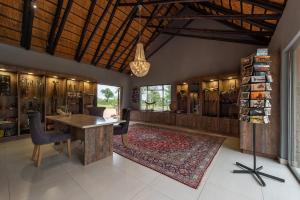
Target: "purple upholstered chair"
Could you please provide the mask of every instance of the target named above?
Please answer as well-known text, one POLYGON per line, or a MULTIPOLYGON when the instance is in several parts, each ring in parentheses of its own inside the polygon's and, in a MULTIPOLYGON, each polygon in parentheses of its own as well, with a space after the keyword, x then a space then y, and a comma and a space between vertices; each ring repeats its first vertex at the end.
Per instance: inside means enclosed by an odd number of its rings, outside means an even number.
POLYGON ((130 110, 128 109, 123 109, 122 112, 122 120, 126 120, 126 122, 123 122, 117 125, 114 125, 113 128, 113 134, 116 135, 121 135, 122 137, 122 141, 125 146, 129 145, 128 144, 128 131, 130 119, 130 110))
POLYGON ((89 108, 89 114, 94 116, 103 117, 103 112, 104 114, 105 107, 93 107, 89 108))
POLYGON ((39 167, 41 163, 42 159, 42 155, 41 146, 43 145, 60 142, 62 144, 64 141, 67 142, 68 156, 71 157, 71 134, 64 133, 57 131, 53 131, 45 132, 42 126, 41 121, 41 117, 39 112, 28 112, 29 124, 32 141, 34 145, 34 148, 32 158, 35 162, 36 166, 39 167))

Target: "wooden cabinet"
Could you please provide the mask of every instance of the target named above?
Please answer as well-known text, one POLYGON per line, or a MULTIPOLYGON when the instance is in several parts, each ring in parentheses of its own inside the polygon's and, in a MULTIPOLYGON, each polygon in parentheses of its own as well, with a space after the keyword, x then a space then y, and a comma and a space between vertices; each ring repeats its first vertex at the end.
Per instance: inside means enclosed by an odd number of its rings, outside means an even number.
MULTIPOLYGON (((88 107, 96 105, 97 84, 88 80, 84 81, 79 77, 75 77, 80 80, 76 80, 68 76, 49 74, 45 72, 35 71, 25 72, 28 70, 9 68, 0 70, 0 141, 1 142, 12 140, 21 137, 25 137, 29 135, 29 127, 27 113, 29 111, 40 111, 42 120, 44 124, 46 115, 57 115, 57 108, 66 107, 67 104, 71 113, 86 113, 88 107)), ((45 129, 51 129, 51 124, 48 119, 45 129)))
POLYGON ((135 110, 131 112, 131 120, 134 121, 145 122, 159 124, 170 125, 174 125, 179 127, 183 127, 197 130, 201 130, 205 131, 212 132, 228 136, 239 137, 239 123, 238 119, 211 117, 203 116, 195 114, 178 114, 170 112, 159 112, 141 111, 135 110))

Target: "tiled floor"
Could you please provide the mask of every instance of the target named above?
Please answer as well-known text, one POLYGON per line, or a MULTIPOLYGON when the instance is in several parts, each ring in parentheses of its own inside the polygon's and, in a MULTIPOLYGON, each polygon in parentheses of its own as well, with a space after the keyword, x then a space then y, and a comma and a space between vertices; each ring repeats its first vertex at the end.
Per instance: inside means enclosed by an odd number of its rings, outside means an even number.
POLYGON ((151 200, 265 200, 300 200, 300 186, 286 167, 268 159, 262 158, 258 158, 258 163, 264 165, 265 171, 283 177, 287 180, 284 184, 266 179, 267 187, 261 188, 250 175, 240 175, 232 174, 231 171, 237 167, 234 165, 235 161, 240 161, 251 166, 252 160, 250 155, 243 154, 233 148, 237 141, 231 139, 227 139, 210 167, 204 177, 199 187, 195 190, 156 172, 144 167, 116 154, 111 157, 85 167, 79 161, 75 154, 70 161, 64 154, 60 154, 50 145, 46 148, 45 158, 42 163, 42 167, 38 169, 34 167, 30 159, 33 147, 29 139, 0 144, 0 199, 3 200, 67 200, 151 200))

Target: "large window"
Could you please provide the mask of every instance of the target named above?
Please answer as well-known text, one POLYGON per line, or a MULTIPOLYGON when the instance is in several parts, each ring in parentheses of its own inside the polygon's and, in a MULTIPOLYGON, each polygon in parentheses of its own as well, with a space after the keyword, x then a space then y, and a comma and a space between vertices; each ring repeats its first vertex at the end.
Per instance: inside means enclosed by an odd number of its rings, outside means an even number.
POLYGON ((155 86, 146 86, 140 87, 140 109, 143 110, 166 111, 170 110, 169 106, 171 102, 171 85, 157 85, 155 86))
POLYGON ((97 87, 97 106, 100 107, 104 107, 106 108, 103 114, 104 117, 112 117, 119 116, 120 110, 120 96, 121 88, 119 87, 98 84, 97 87))

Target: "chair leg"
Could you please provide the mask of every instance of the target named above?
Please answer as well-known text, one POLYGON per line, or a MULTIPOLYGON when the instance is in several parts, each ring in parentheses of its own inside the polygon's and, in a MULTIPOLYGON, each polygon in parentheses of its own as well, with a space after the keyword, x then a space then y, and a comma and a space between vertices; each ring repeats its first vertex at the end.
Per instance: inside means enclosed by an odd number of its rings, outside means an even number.
POLYGON ((67 141, 67 145, 68 157, 71 158, 71 139, 68 139, 67 141))
POLYGON ((34 145, 34 147, 32 155, 32 160, 35 161, 36 159, 37 152, 38 148, 38 145, 34 145))
POLYGON ((36 161, 36 166, 39 167, 40 167, 42 160, 42 152, 41 145, 38 145, 38 157, 36 161))
POLYGON ((122 135, 122 139, 123 145, 127 147, 128 145, 128 134, 127 133, 122 135))

